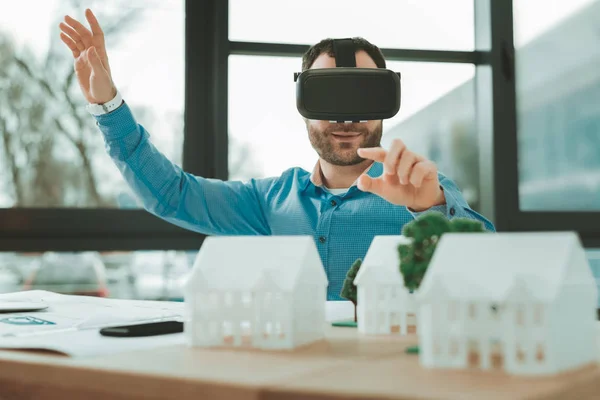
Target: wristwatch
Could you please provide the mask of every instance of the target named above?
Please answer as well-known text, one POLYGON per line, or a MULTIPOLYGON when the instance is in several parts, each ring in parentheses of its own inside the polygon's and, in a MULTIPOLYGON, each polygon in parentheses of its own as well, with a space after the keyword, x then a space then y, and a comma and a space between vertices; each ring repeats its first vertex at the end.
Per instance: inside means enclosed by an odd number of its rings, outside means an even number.
POLYGON ((123 99, 118 90, 116 96, 111 100, 103 104, 89 104, 85 107, 89 113, 95 116, 97 116, 109 113, 113 111, 122 105, 123 99))

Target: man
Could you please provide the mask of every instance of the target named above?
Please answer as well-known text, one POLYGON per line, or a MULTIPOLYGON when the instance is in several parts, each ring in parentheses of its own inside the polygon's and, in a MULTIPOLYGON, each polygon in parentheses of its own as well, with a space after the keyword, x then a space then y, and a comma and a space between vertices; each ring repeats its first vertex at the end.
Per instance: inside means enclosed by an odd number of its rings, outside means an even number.
MULTIPOLYGON (((382 120, 363 123, 341 124, 306 119, 309 140, 320 157, 312 173, 293 167, 278 177, 251 180, 247 183, 209 179, 188 174, 172 163, 153 146, 145 129, 137 123, 126 102, 122 101, 112 80, 101 27, 91 11, 85 10, 91 30, 69 16, 60 24, 61 38, 73 53, 78 80, 84 96, 91 106, 111 157, 132 189, 142 201, 148 211, 165 220, 182 227, 209 235, 311 235, 315 240, 329 280, 328 299, 337 301, 347 270, 355 260, 364 256, 375 235, 399 235, 404 224, 423 212, 437 210, 450 217, 466 217, 482 221, 488 230, 495 230, 490 222, 470 208, 453 182, 438 172, 434 163, 406 148, 402 141, 396 139, 388 151, 379 147, 382 134, 382 120)), ((302 69, 335 67, 331 40, 325 40, 311 48, 303 57, 302 69)), ((363 39, 355 39, 357 68, 385 68, 385 61, 380 49, 363 39)))

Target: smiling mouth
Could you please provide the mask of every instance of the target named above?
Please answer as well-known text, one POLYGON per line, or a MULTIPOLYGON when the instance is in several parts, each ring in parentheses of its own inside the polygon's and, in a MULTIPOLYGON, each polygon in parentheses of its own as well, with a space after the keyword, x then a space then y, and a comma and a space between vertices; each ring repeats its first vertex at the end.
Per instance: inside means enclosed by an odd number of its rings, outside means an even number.
POLYGON ((333 132, 332 135, 339 138, 350 138, 357 137, 361 135, 359 132, 333 132))

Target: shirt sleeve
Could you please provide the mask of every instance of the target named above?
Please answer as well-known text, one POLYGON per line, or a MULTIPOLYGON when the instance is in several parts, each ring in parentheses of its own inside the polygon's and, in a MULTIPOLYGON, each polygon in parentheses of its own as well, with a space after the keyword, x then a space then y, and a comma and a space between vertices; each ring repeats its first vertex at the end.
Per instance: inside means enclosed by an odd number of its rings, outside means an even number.
POLYGON ((482 215, 471 209, 456 184, 450 179, 439 173, 438 175, 440 184, 445 194, 446 204, 432 207, 430 209, 418 212, 412 211, 409 210, 415 218, 424 213, 431 211, 437 211, 443 213, 449 219, 458 217, 461 218, 468 218, 480 221, 484 224, 486 230, 495 232, 495 226, 486 218, 482 215))
POLYGON ((198 177, 185 172, 155 148, 151 142, 147 131, 137 123, 129 107, 125 103, 113 112, 95 117, 102 133, 108 153, 131 189, 142 203, 145 209, 155 215, 180 227, 208 235, 266 235, 271 233, 265 217, 263 199, 264 190, 272 183, 267 179, 257 180, 253 179, 247 182, 227 181, 198 177))

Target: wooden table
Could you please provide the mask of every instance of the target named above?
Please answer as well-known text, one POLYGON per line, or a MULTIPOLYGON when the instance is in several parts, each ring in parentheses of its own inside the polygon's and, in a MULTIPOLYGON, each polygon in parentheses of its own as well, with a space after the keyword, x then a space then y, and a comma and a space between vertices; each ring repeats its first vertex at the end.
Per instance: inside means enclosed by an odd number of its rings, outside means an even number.
POLYGON ((352 328, 331 328, 327 334, 327 340, 307 347, 289 352, 264 352, 253 350, 225 350, 192 348, 185 346, 173 346, 108 356, 84 358, 70 358, 56 355, 13 351, 0 351, 0 399, 157 399, 161 398, 186 399, 366 399, 587 399, 600 399, 600 369, 594 366, 561 376, 548 378, 525 378, 509 376, 499 372, 425 370, 419 366, 418 355, 405 354, 406 347, 416 343, 416 336, 400 337, 364 337, 352 328))

